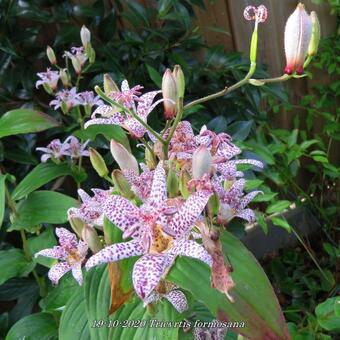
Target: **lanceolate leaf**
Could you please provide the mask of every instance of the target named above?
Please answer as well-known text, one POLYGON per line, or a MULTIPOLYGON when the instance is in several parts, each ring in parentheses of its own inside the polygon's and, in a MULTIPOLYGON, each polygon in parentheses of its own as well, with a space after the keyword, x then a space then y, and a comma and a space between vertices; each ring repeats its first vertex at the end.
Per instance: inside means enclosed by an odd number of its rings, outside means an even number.
POLYGON ((0 228, 1 228, 4 216, 5 210, 5 185, 6 175, 2 174, 0 174, 0 228))
POLYGON ((70 197, 60 193, 51 191, 37 191, 32 193, 24 200, 17 205, 17 213, 14 219, 10 230, 18 230, 24 228, 30 228, 42 223, 47 223, 56 224, 65 223, 67 220, 67 210, 78 205, 78 201, 70 197))
POLYGON ((41 112, 29 109, 18 109, 9 111, 3 115, 0 119, 0 138, 7 136, 28 133, 32 133, 42 131, 54 127, 58 127, 59 123, 49 116, 41 112))
POLYGON ((58 177, 64 176, 72 174, 71 170, 68 164, 64 163, 65 164, 45 163, 36 166, 17 186, 12 193, 12 197, 15 201, 22 198, 49 182, 58 177))
POLYGON ((172 281, 177 285, 191 292, 195 298, 205 304, 216 318, 222 321, 244 322, 245 328, 235 328, 234 331, 243 335, 251 339, 259 340, 266 339, 289 339, 287 327, 277 299, 268 279, 261 267, 253 256, 244 246, 239 240, 226 231, 221 238, 223 245, 224 253, 227 254, 233 267, 232 277, 235 283, 235 287, 230 291, 236 302, 232 303, 224 295, 211 287, 210 282, 210 271, 208 267, 202 263, 188 258, 178 258, 175 265, 168 275, 168 279, 172 281))

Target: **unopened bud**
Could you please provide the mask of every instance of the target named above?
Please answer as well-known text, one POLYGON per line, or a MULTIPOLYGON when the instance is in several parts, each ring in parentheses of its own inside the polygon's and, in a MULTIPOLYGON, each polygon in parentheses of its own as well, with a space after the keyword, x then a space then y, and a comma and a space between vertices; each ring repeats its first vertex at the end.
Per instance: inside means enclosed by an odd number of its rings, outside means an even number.
POLYGON ((209 173, 210 173, 212 165, 212 157, 210 152, 205 145, 200 145, 198 149, 194 152, 192 160, 192 167, 193 179, 200 179, 204 174, 209 173))
POLYGON ((64 86, 65 87, 69 87, 70 85, 70 80, 69 76, 67 72, 67 69, 62 69, 59 71, 59 75, 62 82, 64 86))
POLYGON ((175 79, 170 69, 167 69, 164 74, 162 80, 162 91, 164 102, 163 101, 164 109, 164 115, 166 119, 171 119, 175 117, 177 113, 177 87, 175 79))
POLYGON ((286 63, 285 72, 287 74, 291 74, 295 72, 298 74, 303 74, 303 66, 308 50, 309 43, 311 38, 312 30, 312 22, 310 16, 306 12, 303 4, 299 3, 296 9, 290 16, 287 21, 285 29, 284 40, 286 59, 287 65, 286 63))
POLYGON ((83 25, 80 32, 81 41, 84 48, 90 43, 91 38, 91 34, 90 32, 85 25, 83 25))
POLYGON ((71 60, 72 64, 74 69, 77 74, 80 74, 81 72, 82 67, 81 64, 80 60, 77 57, 73 56, 72 55, 71 60))
POLYGON ((149 149, 150 148, 146 148, 145 151, 145 160, 146 164, 150 170, 152 170, 156 168, 156 163, 155 158, 153 154, 149 149))
POLYGON ((42 84, 44 89, 47 93, 51 95, 53 94, 53 90, 49 84, 45 83, 42 84))
POLYGON ((94 149, 93 148, 89 148, 90 158, 91 163, 93 167, 96 171, 100 177, 104 177, 108 175, 109 171, 104 160, 100 154, 94 149))
POLYGON ((177 92, 178 98, 182 98, 184 97, 185 87, 185 81, 184 74, 180 66, 181 65, 175 65, 173 72, 173 75, 175 79, 177 90, 177 92))
POLYGON ((185 170, 181 172, 179 178, 179 190, 184 199, 186 199, 188 198, 190 193, 188 189, 188 183, 190 179, 190 177, 188 173, 185 170))
POLYGON ((314 56, 317 52, 319 44, 321 32, 320 29, 320 25, 319 20, 315 11, 312 11, 310 15, 311 20, 312 24, 312 32, 310 41, 308 49, 308 55, 310 56, 314 56))
POLYGON ((114 187, 119 193, 121 195, 126 198, 131 199, 135 196, 131 189, 131 188, 129 184, 120 170, 116 169, 112 171, 111 177, 114 183, 114 187))
POLYGON ((170 198, 177 197, 178 195, 179 188, 179 184, 178 177, 175 171, 172 168, 170 163, 168 174, 167 177, 167 191, 170 198))
POLYGON ((57 62, 55 54, 53 50, 50 46, 47 46, 46 53, 48 59, 52 65, 55 65, 57 62))
POLYGON ((81 238, 83 227, 84 229, 85 224, 82 220, 74 216, 68 218, 69 222, 73 230, 78 236, 80 238, 81 238))
POLYGON ((82 238, 87 244, 94 254, 95 253, 96 253, 102 249, 102 246, 100 240, 96 231, 94 228, 88 225, 85 225, 82 231, 82 238))
POLYGON ((135 158, 124 146, 112 139, 111 142, 110 147, 111 153, 113 157, 119 166, 121 170, 129 169, 133 170, 138 175, 139 171, 137 160, 135 158))
POLYGON ((109 74, 104 74, 104 91, 107 96, 113 92, 119 92, 119 88, 110 76, 109 74))

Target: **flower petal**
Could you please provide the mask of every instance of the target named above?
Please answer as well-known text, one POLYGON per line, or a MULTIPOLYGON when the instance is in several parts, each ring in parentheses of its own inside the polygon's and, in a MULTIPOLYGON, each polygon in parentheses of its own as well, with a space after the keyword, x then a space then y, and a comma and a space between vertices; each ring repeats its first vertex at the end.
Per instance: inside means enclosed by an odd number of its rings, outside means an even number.
POLYGON ((158 255, 146 254, 137 261, 134 266, 132 275, 133 283, 135 290, 139 297, 143 300, 148 297, 158 284, 162 276, 170 265, 174 257, 169 255, 158 255))
POLYGON ((173 290, 164 296, 175 308, 179 313, 181 313, 188 309, 188 304, 187 299, 185 295, 182 291, 178 290, 173 290))
POLYGON ((78 244, 76 235, 64 228, 56 228, 56 234, 59 239, 59 242, 61 246, 68 249, 77 248, 77 246, 78 244))
POLYGON ((159 104, 159 101, 152 105, 152 103, 156 95, 162 91, 152 91, 147 93, 146 93, 139 97, 137 108, 137 113, 142 119, 146 119, 148 115, 157 104, 159 104))
POLYGON ((132 136, 139 138, 143 137, 146 131, 147 131, 145 127, 135 119, 133 118, 127 118, 122 125, 125 129, 129 131, 132 136))
POLYGON ((243 197, 240 203, 240 210, 244 209, 258 194, 262 194, 264 192, 260 191, 252 191, 243 197))
POLYGON ((66 262, 61 262, 52 266, 48 273, 48 276, 52 283, 57 285, 61 277, 71 270, 71 266, 66 262))
POLYGON ((175 255, 179 255, 186 256, 201 260, 211 267, 212 263, 212 259, 211 257, 205 248, 201 245, 191 240, 181 240, 176 242, 174 246, 169 250, 169 253, 175 255))
POLYGON ((135 256, 142 255, 144 251, 140 244, 138 240, 132 240, 132 241, 114 244, 110 246, 106 247, 88 259, 88 260, 85 266, 87 270, 93 267, 103 263, 113 262, 121 260, 127 258, 135 256))
POLYGON ((67 258, 68 254, 66 250, 62 247, 60 246, 56 246, 54 247, 49 249, 45 249, 40 251, 35 254, 35 257, 39 256, 43 256, 52 258, 64 260, 67 258))
POLYGON ((187 200, 179 210, 174 216, 170 223, 170 228, 174 231, 178 238, 179 238, 189 232, 191 228, 194 224, 202 212, 206 205, 212 192, 205 190, 203 191, 199 191, 189 196, 187 200))
POLYGON ((73 276, 80 286, 81 286, 83 282, 83 278, 81 265, 80 261, 72 266, 72 274, 73 276))
POLYGON ((108 219, 124 232, 125 230, 129 228, 135 224, 139 222, 139 209, 133 205, 130 201, 120 196, 116 195, 113 195, 108 198, 104 204, 103 210, 108 219))
POLYGON ((156 205, 160 204, 165 200, 167 199, 166 176, 165 171, 163 167, 163 162, 159 162, 154 172, 151 190, 150 195, 148 199, 148 203, 154 204, 156 205))
POLYGON ((245 220, 249 222, 250 223, 254 222, 256 220, 254 211, 250 209, 245 209, 234 215, 245 220))

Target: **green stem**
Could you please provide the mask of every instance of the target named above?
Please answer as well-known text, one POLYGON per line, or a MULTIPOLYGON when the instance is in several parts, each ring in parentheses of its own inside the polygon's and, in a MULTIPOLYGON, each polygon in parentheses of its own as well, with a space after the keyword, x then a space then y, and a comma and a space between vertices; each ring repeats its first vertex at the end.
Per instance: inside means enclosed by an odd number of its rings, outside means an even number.
POLYGON ((112 105, 117 107, 126 112, 139 122, 146 129, 158 140, 159 140, 163 145, 164 141, 160 135, 155 131, 136 114, 136 113, 120 104, 114 101, 110 98, 101 90, 99 86, 95 86, 95 90, 98 95, 103 99, 112 105))
POLYGON ((141 140, 143 144, 146 148, 147 149, 148 149, 152 156, 155 161, 155 155, 153 150, 148 143, 144 138, 141 138, 141 140))

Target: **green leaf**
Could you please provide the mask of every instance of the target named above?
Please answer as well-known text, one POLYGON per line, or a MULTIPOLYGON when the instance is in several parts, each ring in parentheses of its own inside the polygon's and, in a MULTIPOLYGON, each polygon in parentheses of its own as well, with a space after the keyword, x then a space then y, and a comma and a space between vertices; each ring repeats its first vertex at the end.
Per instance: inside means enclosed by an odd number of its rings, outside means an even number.
POLYGON ((258 224, 261 228, 266 235, 268 232, 268 226, 265 219, 264 214, 256 211, 256 220, 258 224))
POLYGON ((234 138, 232 139, 242 141, 245 140, 247 138, 250 132, 253 122, 251 121, 240 121, 233 123, 227 127, 227 133, 228 133, 234 138))
POLYGON ((60 193, 51 191, 35 191, 28 196, 27 199, 20 201, 17 205, 17 213, 14 218, 11 226, 9 230, 19 230, 23 228, 28 228, 33 227, 42 223, 59 224, 67 222, 67 210, 78 205, 78 201, 70 197, 60 193))
POLYGON ((41 112, 36 111, 29 109, 18 109, 9 111, 3 115, 0 119, 0 138, 7 136, 19 134, 29 133, 33 133, 45 130, 51 128, 59 126, 59 123, 49 116, 41 112))
POLYGON ((93 141, 95 140, 97 135, 101 134, 108 140, 113 139, 123 145, 130 151, 129 141, 124 130, 120 126, 116 125, 105 125, 107 124, 100 125, 95 125, 91 125, 87 128, 83 130, 79 130, 73 133, 76 137, 86 140, 89 139, 93 141))
POLYGON ((5 192, 6 188, 5 186, 5 182, 7 175, 4 174, 0 174, 0 228, 1 228, 4 217, 5 209, 5 192))
POLYGON ((170 272, 167 278, 172 281, 178 286, 191 292, 195 299, 206 305, 213 315, 220 320, 225 321, 244 322, 245 327, 234 330, 251 339, 264 339, 268 338, 277 339, 285 339, 289 338, 286 324, 278 302, 270 283, 263 270, 254 257, 237 238, 225 231, 221 237, 224 253, 227 254, 234 269, 232 276, 236 286, 231 290, 231 295, 235 298, 235 303, 230 302, 225 295, 216 290, 211 287, 209 267, 203 263, 195 260, 183 257, 177 258, 176 263, 170 272))
POLYGON ((161 88, 162 81, 162 77, 156 69, 151 66, 147 64, 146 63, 146 67, 149 75, 152 80, 158 88, 161 88))
POLYGON ((311 146, 317 143, 319 143, 319 141, 315 139, 311 139, 313 140, 308 140, 301 143, 300 148, 304 150, 308 149, 311 146))
POLYGON ((277 193, 263 193, 265 194, 258 195, 251 201, 253 202, 266 202, 270 201, 277 196, 277 193))
POLYGON ((271 222, 275 225, 281 227, 285 229, 290 233, 291 231, 291 227, 287 221, 282 217, 277 217, 275 216, 271 218, 271 222))
POLYGON ((255 180, 247 180, 245 186, 245 190, 248 191, 253 190, 259 187, 263 182, 264 181, 257 179, 253 179, 255 180))
POLYGON ((336 309, 338 312, 340 303, 340 297, 332 297, 334 298, 329 298, 325 301, 317 306, 315 310, 315 313, 317 317, 317 320, 321 327, 328 331, 339 331, 340 329, 340 317, 337 313, 336 315, 336 309))
POLYGON ((43 163, 36 166, 31 172, 27 174, 24 178, 16 187, 12 193, 12 198, 15 200, 21 199, 35 190, 58 177, 64 176, 72 174, 70 167, 67 163, 60 164, 50 163, 43 163))
POLYGON ((0 285, 2 284, 11 278, 21 276, 27 275, 34 267, 34 263, 28 261, 25 256, 22 250, 13 248, 12 249, 0 251, 0 269, 1 267, 0 276, 0 285))
POLYGON ((276 202, 275 202, 269 206, 266 210, 266 213, 269 214, 281 212, 287 208, 291 205, 291 202, 286 200, 281 200, 276 202))
POLYGON ((299 133, 298 129, 294 129, 290 135, 289 136, 287 142, 289 147, 291 147, 297 143, 298 131, 299 133))
POLYGON ((44 313, 37 313, 25 317, 12 326, 5 339, 6 340, 17 340, 22 339, 29 340, 33 340, 37 339, 42 340, 52 340, 57 339, 57 326, 56 321, 52 314, 44 313))
POLYGON ((72 297, 68 302, 62 314, 60 322, 59 331, 59 340, 66 340, 75 339, 84 340, 91 339, 89 330, 87 317, 86 310, 86 306, 83 289, 79 289, 72 297))

